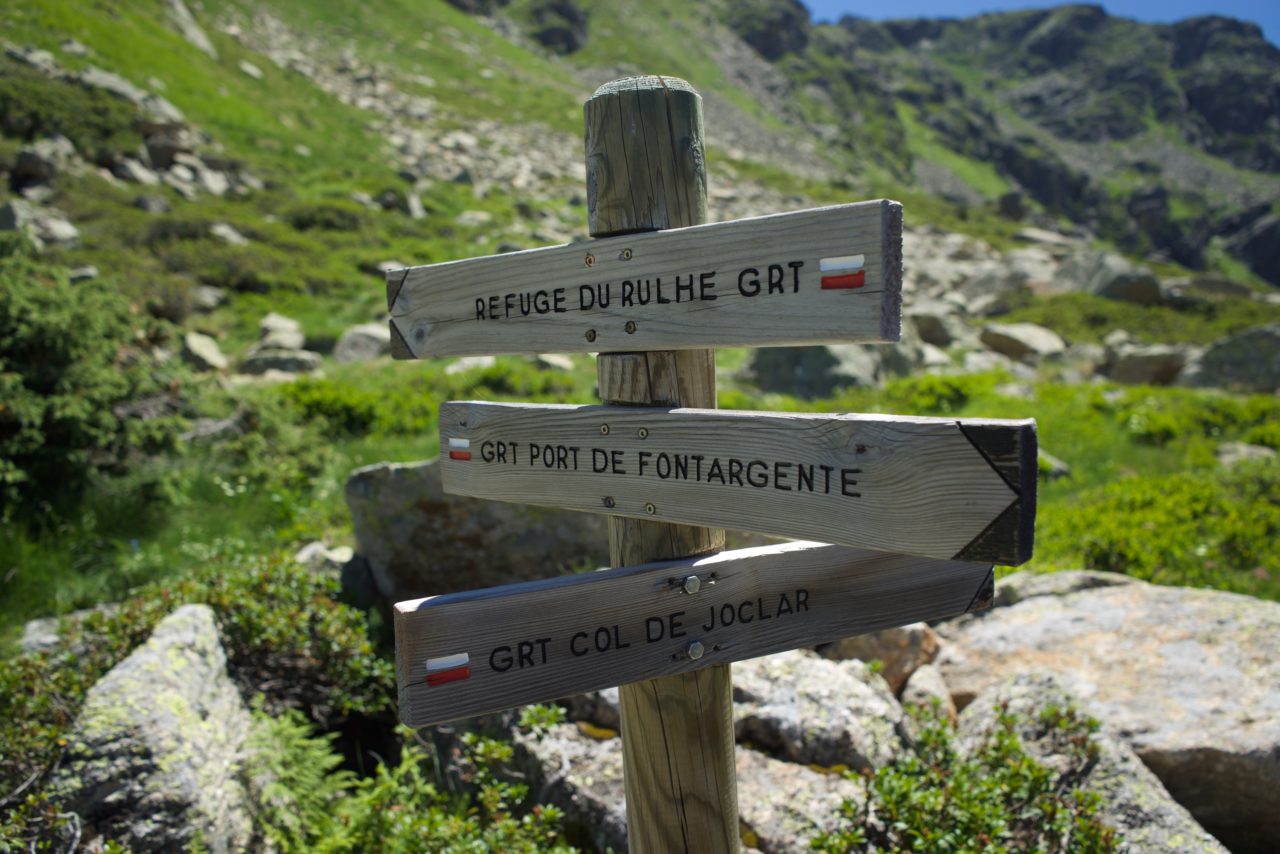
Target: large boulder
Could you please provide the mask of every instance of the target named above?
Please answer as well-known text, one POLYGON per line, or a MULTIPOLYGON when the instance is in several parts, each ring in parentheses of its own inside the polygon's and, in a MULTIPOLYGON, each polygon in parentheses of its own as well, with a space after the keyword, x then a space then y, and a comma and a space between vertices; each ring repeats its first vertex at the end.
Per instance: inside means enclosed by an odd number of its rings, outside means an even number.
POLYGON ((841 823, 843 803, 849 801, 860 807, 866 802, 865 786, 837 773, 823 773, 806 765, 781 761, 740 745, 735 756, 738 788, 739 820, 742 839, 750 849, 771 854, 798 854, 812 850, 809 840, 819 833, 833 832, 841 823))
POLYGON ((55 135, 47 139, 38 140, 20 148, 10 175, 13 185, 18 188, 34 185, 48 184, 75 160, 76 152, 73 143, 67 138, 61 135, 55 135))
POLYGON ((889 763, 902 750, 903 713, 885 683, 860 661, 832 662, 805 651, 796 650, 734 664, 733 673, 735 732, 737 739, 788 761, 825 767, 843 765, 856 770, 873 770, 889 763))
POLYGON ((357 552, 367 560, 378 591, 389 601, 545 578, 570 570, 603 565, 607 560, 606 516, 445 495, 436 460, 402 464, 381 463, 356 470, 346 483, 346 500, 353 520, 357 552))
POLYGON ((221 371, 227 369, 229 362, 214 338, 192 330, 183 335, 182 342, 182 357, 197 370, 204 371, 221 371))
POLYGON ((874 387, 879 383, 881 375, 880 354, 873 348, 855 344, 845 345, 824 345, 804 347, 765 348, 755 350, 748 363, 747 374, 762 390, 789 394, 802 397, 824 397, 843 387, 874 387))
POLYGON ((1280 389, 1280 323, 1256 327, 1219 340, 1209 347, 1200 360, 1188 370, 1183 382, 1193 386, 1226 388, 1250 392, 1270 393, 1280 389))
POLYGON ((274 371, 293 374, 310 372, 318 369, 323 358, 317 353, 300 349, 263 348, 255 350, 240 363, 239 370, 242 374, 259 375, 274 371))
POLYGON ((46 245, 65 246, 75 246, 79 241, 79 230, 60 213, 51 209, 44 208, 21 199, 14 198, 0 205, 0 232, 11 231, 23 233, 39 249, 43 249, 46 245))
POLYGON ((944 349, 954 345, 968 342, 974 337, 954 304, 937 300, 922 300, 904 307, 904 313, 911 322, 920 338, 925 342, 944 349))
POLYGON ((1079 590, 1058 596, 1034 596, 975 618, 957 620, 939 627, 945 643, 939 663, 958 703, 963 706, 988 687, 1031 668, 1052 671, 1102 720, 1125 738, 1171 793, 1203 826, 1234 851, 1272 851, 1280 837, 1280 604, 1217 591, 1165 587, 1134 581, 1121 585, 1079 590))
POLYGON ((1256 274, 1273 285, 1280 286, 1280 215, 1272 214, 1261 218, 1233 238, 1229 244, 1229 249, 1242 258, 1256 274))
POLYGON ((1064 263, 1060 275, 1085 292, 1109 299, 1131 302, 1144 305, 1163 304, 1166 300, 1166 295, 1156 275, 1150 269, 1132 263, 1121 256, 1108 252, 1084 252, 1073 256, 1064 263))
POLYGON ((186 605, 159 623, 151 638, 90 689, 69 741, 68 752, 51 785, 64 808, 81 816, 82 826, 140 853, 185 850, 196 844, 213 853, 248 850, 252 835, 249 798, 241 777, 244 747, 252 725, 250 715, 226 671, 226 661, 212 611, 205 605, 186 605))
MULTIPOLYGON (((1102 796, 1097 818, 1119 832, 1126 850, 1141 852, 1223 852, 1227 850, 1195 822, 1185 808, 1179 805, 1124 741, 1104 729, 1091 735, 1088 745, 1094 756, 1077 782, 1081 788, 1102 796)), ((997 727, 997 708, 1017 717, 1016 731, 1028 755, 1060 774, 1073 764, 1070 754, 1074 746, 1051 728, 1041 725, 1040 716, 1045 710, 1078 707, 1078 703, 1053 676, 1041 673, 1021 675, 987 689, 961 714, 958 727, 961 743, 967 747, 980 743, 984 735, 997 727)))

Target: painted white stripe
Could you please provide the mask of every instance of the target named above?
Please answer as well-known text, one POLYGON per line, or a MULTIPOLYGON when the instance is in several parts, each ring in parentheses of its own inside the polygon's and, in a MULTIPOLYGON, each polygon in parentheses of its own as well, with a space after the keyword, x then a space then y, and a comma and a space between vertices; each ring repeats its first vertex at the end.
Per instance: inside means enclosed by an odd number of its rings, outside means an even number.
POLYGON ((847 272, 855 272, 863 268, 865 261, 865 255, 860 254, 848 256, 839 256, 820 259, 820 272, 825 273, 838 271, 847 272))
POLYGON ((470 443, 469 439, 459 438, 449 438, 449 448, 462 450, 469 449, 470 443))
POLYGON ((428 674, 444 670, 465 666, 469 664, 469 653, 461 653, 459 654, 434 658, 428 658, 426 664, 426 670, 428 674))

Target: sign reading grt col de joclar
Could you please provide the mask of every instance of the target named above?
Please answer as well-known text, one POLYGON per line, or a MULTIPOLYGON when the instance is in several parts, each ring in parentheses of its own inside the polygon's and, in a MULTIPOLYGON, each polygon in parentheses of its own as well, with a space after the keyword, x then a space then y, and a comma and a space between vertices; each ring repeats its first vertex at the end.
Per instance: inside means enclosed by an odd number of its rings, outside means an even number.
POLYGON ((390 271, 387 277, 393 352, 398 358, 530 353, 653 350, 898 340, 901 293, 901 205, 881 200, 619 237, 390 271))

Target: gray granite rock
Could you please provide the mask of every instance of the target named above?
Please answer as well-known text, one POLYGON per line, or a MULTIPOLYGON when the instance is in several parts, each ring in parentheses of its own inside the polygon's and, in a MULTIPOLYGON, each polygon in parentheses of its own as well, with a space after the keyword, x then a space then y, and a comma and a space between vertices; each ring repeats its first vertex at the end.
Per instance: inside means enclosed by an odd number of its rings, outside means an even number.
POLYGON ((902 691, 901 702, 904 707, 913 706, 928 709, 936 708, 946 719, 954 723, 957 716, 957 710, 941 671, 936 665, 926 664, 914 671, 902 691))
POLYGON ((213 854, 247 850, 252 838, 250 803, 241 778, 242 752, 251 727, 249 713, 226 671, 226 662, 212 611, 205 605, 185 605, 159 623, 151 638, 90 689, 69 741, 68 753, 50 786, 65 809, 80 815, 83 825, 138 852, 184 851, 198 839, 213 854))
POLYGON ((244 374, 257 375, 273 371, 283 372, 293 374, 311 372, 320 366, 322 358, 318 353, 304 350, 276 348, 263 348, 254 350, 239 366, 239 371, 244 374))
MULTIPOLYGON (((1176 802, 1161 783, 1123 740, 1108 732, 1105 727, 1089 738, 1097 758, 1088 764, 1078 786, 1101 796, 1098 819, 1119 832, 1125 851, 1182 853, 1227 851, 1176 802)), ((1041 673, 1027 673, 986 689, 961 715, 958 728, 962 746, 970 748, 996 726, 996 708, 1004 708, 1018 717, 1017 731, 1025 750, 1040 763, 1060 774, 1072 765, 1064 739, 1039 724, 1039 712, 1049 707, 1065 708, 1080 705, 1052 675, 1041 673)))
POLYGON ((1012 323, 1010 324, 989 324, 982 329, 980 339, 983 344, 992 350, 1009 358, 1021 361, 1033 361, 1062 354, 1066 348, 1065 342, 1057 334, 1046 328, 1030 323, 1012 323))
POLYGON ((1133 583, 1137 580, 1125 574, 1090 570, 1072 570, 1044 573, 1023 570, 1001 578, 997 582, 993 607, 1001 607, 1015 604, 1023 600, 1040 596, 1061 596, 1078 591, 1133 583))
POLYGON ((801 649, 736 663, 732 669, 736 738, 788 761, 827 767, 844 766, 858 770, 879 768, 891 761, 902 749, 903 713, 885 683, 860 661, 831 662, 801 649))
POLYGON ((347 329, 338 340, 333 353, 336 362, 357 362, 368 361, 390 353, 390 330, 387 322, 360 324, 347 329))
POLYGON ((1171 793, 1208 830, 1234 851, 1272 851, 1280 837, 1280 604, 1217 591, 1165 587, 1136 582, 1084 590, 1057 596, 1036 596, 992 610, 982 617, 939 626, 945 642, 939 664, 959 706, 965 705, 990 686, 1029 669, 1052 671, 1101 720, 1126 740, 1171 793))
POLYGON ((190 331, 183 335, 182 344, 182 357, 196 369, 202 371, 221 371, 226 369, 229 363, 225 355, 221 351, 216 341, 211 337, 198 332, 190 331))
POLYGON ((1280 323, 1258 327, 1221 339, 1210 346, 1195 366, 1187 371, 1180 383, 1201 387, 1216 387, 1256 393, 1270 393, 1280 390, 1280 323))
POLYGON ((805 397, 822 397, 844 387, 875 387, 881 380, 880 355, 872 348, 860 344, 801 347, 762 348, 753 351, 746 370, 746 375, 763 390, 805 397))

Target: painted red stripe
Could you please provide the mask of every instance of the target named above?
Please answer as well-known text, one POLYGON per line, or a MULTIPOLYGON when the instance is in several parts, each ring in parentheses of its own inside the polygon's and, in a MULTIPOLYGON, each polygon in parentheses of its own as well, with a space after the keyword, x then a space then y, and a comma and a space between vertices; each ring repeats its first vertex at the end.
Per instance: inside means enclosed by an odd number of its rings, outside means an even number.
POLYGON ((425 683, 430 687, 434 687, 453 682, 469 679, 470 673, 469 665, 427 674, 425 683))
POLYGON ((469 451, 461 451, 453 450, 449 452, 449 458, 455 460, 461 460, 468 461, 471 459, 471 455, 469 451))
POLYGON ((833 276, 824 276, 821 280, 821 289, 840 289, 857 288, 862 287, 865 283, 865 271, 860 271, 852 274, 833 276))

